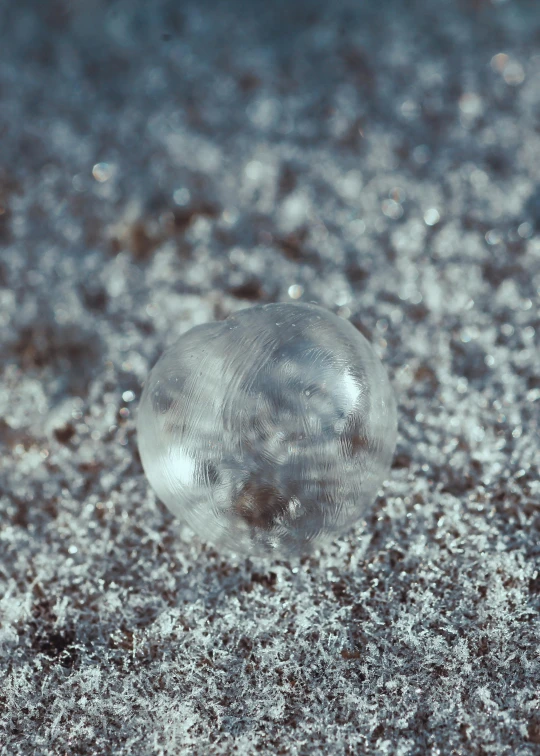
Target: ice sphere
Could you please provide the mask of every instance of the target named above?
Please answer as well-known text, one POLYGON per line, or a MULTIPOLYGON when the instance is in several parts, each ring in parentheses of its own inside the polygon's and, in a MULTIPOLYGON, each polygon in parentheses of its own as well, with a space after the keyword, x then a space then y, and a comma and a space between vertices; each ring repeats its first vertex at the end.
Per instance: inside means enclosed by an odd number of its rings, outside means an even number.
POLYGON ((201 538, 239 553, 277 551, 287 554, 304 552, 315 542, 343 531, 367 510, 389 470, 396 440, 396 407, 393 392, 384 369, 368 341, 351 323, 316 305, 278 303, 244 309, 223 321, 193 327, 162 355, 150 373, 143 392, 137 420, 138 442, 144 470, 155 493, 176 514, 183 517, 201 538))

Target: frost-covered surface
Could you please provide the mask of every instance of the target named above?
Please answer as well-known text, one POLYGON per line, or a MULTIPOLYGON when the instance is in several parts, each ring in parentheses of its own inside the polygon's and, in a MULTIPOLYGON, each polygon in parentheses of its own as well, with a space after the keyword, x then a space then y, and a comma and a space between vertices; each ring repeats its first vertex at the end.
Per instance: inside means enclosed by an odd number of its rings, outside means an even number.
POLYGON ((0 400, 0 754, 160 754, 201 753, 532 754, 540 752, 539 598, 540 236, 540 14, 535 2, 452 0, 404 2, 138 2, 0 2, 0 330, 2 341, 0 400), (193 538, 151 495, 137 456, 133 416, 145 374, 164 348, 190 327, 259 301, 317 301, 362 327, 386 363, 401 401, 398 449, 390 481, 366 519, 349 537, 298 564, 227 560, 193 538))

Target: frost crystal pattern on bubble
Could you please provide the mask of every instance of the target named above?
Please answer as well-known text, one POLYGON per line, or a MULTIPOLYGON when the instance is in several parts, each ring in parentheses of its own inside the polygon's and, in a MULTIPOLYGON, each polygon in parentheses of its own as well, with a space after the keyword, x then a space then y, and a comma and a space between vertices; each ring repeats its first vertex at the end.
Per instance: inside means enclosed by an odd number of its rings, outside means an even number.
POLYGON ((334 536, 356 520, 372 502, 389 469, 396 439, 396 406, 386 372, 366 339, 347 321, 313 304, 272 304, 242 310, 224 321, 197 326, 181 337, 157 362, 145 385, 138 416, 139 449, 146 474, 158 497, 176 514, 182 516, 203 539, 239 552, 302 551, 317 539, 334 536))

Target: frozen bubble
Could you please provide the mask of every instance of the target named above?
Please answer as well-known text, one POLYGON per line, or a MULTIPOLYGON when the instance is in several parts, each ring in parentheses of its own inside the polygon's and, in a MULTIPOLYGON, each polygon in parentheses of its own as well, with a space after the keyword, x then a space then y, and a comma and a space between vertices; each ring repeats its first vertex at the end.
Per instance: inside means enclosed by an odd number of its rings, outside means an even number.
POLYGON ((144 469, 155 492, 170 509, 185 520, 204 539, 238 552, 265 552, 275 550, 297 554, 322 537, 333 537, 365 513, 389 470, 396 440, 396 405, 385 370, 366 339, 349 322, 313 304, 283 303, 244 309, 224 321, 196 326, 164 353, 151 372, 145 385, 138 416, 138 442, 144 469))

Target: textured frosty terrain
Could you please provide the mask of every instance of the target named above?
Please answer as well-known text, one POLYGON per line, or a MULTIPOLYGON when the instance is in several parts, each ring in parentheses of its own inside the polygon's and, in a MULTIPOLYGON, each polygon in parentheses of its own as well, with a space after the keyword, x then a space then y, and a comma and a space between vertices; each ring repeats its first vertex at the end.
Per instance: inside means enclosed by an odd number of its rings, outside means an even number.
POLYGON ((137 421, 140 454, 147 475, 158 496, 202 537, 234 551, 260 553, 277 550, 297 554, 322 537, 334 536, 366 512, 389 469, 396 439, 396 413, 394 396, 382 365, 365 338, 349 322, 313 304, 271 304, 244 310, 222 322, 196 326, 165 352, 152 371, 145 387, 137 421))
POLYGON ((539 578, 540 236, 540 15, 537 1, 433 0, 252 2, 0 0, 0 753, 4 756, 300 754, 535 756, 540 751, 539 578), (314 300, 348 320, 370 340, 397 391, 399 411, 397 451, 384 492, 345 536, 300 561, 230 560, 195 537, 152 494, 138 459, 134 419, 143 381, 159 356, 192 326, 221 319, 252 304, 314 300))

